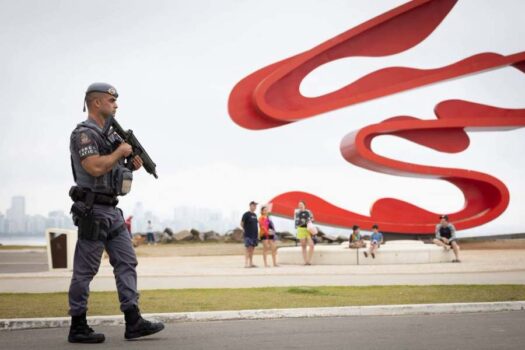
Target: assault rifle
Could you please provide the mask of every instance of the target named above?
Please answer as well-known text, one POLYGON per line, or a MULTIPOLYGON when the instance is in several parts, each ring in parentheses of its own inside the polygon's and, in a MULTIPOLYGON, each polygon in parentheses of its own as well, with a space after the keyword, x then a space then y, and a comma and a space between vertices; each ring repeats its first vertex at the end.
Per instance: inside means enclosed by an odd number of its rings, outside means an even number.
POLYGON ((112 129, 112 131, 118 135, 123 141, 129 144, 132 148, 132 154, 126 158, 126 166, 131 170, 133 170, 133 166, 132 161, 133 157, 138 155, 142 159, 144 168, 148 173, 152 175, 157 179, 158 177, 156 173, 156 164, 152 160, 144 148, 140 143, 134 134, 132 130, 125 131, 117 121, 114 117, 110 117, 109 124, 107 124, 108 129, 112 129))

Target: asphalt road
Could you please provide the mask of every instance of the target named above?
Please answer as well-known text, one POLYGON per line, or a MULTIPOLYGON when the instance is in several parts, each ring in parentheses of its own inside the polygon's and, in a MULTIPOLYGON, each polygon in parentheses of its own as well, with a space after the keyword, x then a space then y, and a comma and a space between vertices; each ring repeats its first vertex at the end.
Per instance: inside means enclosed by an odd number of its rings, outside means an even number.
POLYGON ((407 350, 412 349, 437 350, 456 349, 500 349, 523 349, 525 341, 525 311, 510 312, 467 314, 369 317, 319 318, 198 322, 185 322, 169 324, 163 332, 140 340, 126 342, 123 338, 124 327, 95 328, 106 333, 106 343, 98 345, 90 345, 68 344, 66 340, 68 329, 53 329, 10 331, 0 331, 0 343, 2 349, 78 349, 87 347, 105 349, 217 349, 329 349, 378 349, 383 350, 398 349, 407 350))
POLYGON ((41 272, 48 271, 48 266, 47 255, 45 251, 12 251, 6 250, 4 251, 0 251, 0 273, 13 273, 36 272, 41 272))

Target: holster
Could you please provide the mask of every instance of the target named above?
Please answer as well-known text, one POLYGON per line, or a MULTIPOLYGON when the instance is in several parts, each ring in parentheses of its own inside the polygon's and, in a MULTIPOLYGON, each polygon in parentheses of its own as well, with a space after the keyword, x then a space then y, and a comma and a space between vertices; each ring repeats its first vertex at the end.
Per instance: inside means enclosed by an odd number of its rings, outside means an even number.
POLYGON ((78 192, 78 187, 73 187, 70 191, 70 195, 74 202, 71 208, 71 212, 74 224, 78 227, 78 238, 93 241, 108 239, 109 224, 106 220, 94 218, 93 207, 95 200, 96 194, 92 192, 84 192, 82 196, 83 200, 79 200, 80 197, 78 192))
POLYGON ((108 225, 106 224, 106 220, 95 219, 92 215, 79 219, 78 232, 78 238, 93 241, 99 240, 103 241, 107 240, 108 236, 108 225))

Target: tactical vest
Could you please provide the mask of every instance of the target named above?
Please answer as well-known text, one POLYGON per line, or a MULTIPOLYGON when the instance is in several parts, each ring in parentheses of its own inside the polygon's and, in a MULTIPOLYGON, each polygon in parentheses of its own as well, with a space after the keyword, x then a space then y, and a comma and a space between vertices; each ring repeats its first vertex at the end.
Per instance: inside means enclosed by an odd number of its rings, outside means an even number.
POLYGON ((74 145, 79 134, 87 129, 94 131, 97 136, 97 145, 99 149, 99 154, 103 156, 111 154, 115 148, 113 142, 97 127, 91 124, 87 121, 83 121, 76 127, 72 133, 70 141, 71 161, 73 175, 76 185, 84 189, 87 189, 93 192, 106 194, 114 196, 127 194, 131 190, 132 173, 124 165, 124 161, 120 160, 108 173, 97 177, 91 175, 82 167, 79 154, 74 149, 74 145))

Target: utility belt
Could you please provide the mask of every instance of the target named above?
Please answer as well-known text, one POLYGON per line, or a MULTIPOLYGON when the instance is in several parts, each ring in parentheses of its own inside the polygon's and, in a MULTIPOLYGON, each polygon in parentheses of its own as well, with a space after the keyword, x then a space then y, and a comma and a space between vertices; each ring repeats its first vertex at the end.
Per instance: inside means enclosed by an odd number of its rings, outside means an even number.
POLYGON ((116 196, 93 192, 87 189, 82 188, 77 186, 73 186, 70 188, 69 195, 74 202, 81 201, 91 206, 94 204, 116 206, 119 202, 116 196))
POLYGON ((68 194, 74 202, 71 208, 71 212, 74 225, 78 227, 78 238, 94 241, 100 240, 102 241, 109 240, 117 236, 121 232, 125 230, 125 224, 114 230, 110 231, 110 223, 109 219, 95 218, 93 211, 93 205, 96 204, 114 206, 118 205, 118 199, 113 196, 94 192, 76 186, 72 186, 68 194))

